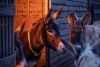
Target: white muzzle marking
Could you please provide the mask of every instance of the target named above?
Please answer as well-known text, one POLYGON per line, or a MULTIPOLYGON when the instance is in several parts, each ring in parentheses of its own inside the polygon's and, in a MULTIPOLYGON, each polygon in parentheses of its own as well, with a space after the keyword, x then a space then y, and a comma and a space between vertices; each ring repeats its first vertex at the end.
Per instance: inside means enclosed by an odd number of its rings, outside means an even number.
POLYGON ((65 48, 64 44, 61 42, 60 42, 57 48, 57 52, 59 53, 63 52, 63 48, 65 48))

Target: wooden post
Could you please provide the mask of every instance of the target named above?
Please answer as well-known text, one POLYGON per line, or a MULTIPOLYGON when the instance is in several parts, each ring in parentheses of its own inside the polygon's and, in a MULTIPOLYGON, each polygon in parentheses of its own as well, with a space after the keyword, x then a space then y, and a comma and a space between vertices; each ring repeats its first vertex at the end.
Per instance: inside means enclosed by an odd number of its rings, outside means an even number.
MULTIPOLYGON (((46 47, 46 67, 50 67, 50 48, 46 47)), ((48 13, 49 9, 51 8, 51 0, 47 0, 46 6, 47 5, 47 9, 46 9, 47 10, 46 13, 48 13)), ((48 45, 50 44, 47 39, 46 39, 47 41, 46 41, 48 45)), ((46 38, 48 38, 46 37, 46 38)))
POLYGON ((91 23, 89 24, 93 24, 95 16, 94 18, 94 9, 93 5, 90 6, 91 18, 91 23))
POLYGON ((47 46, 46 49, 46 67, 50 67, 50 50, 47 46))
POLYGON ((86 0, 88 1, 88 7, 87 5, 88 9, 87 7, 88 11, 90 11, 90 0, 86 0))

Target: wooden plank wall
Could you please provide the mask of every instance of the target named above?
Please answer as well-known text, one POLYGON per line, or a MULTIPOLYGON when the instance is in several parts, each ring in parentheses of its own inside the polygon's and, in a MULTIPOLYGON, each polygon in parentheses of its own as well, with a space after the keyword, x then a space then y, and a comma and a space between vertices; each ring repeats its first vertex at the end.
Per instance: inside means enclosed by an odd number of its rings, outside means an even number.
POLYGON ((26 29, 30 29, 32 25, 32 23, 36 22, 38 19, 42 17, 43 11, 43 6, 44 2, 41 2, 44 0, 16 0, 16 13, 14 27, 15 29, 19 26, 25 21, 26 22, 25 29, 26 31, 26 29))
MULTIPOLYGON (((69 25, 67 21, 67 17, 71 10, 72 11, 77 12, 75 13, 79 16, 77 17, 81 17, 84 13, 88 11, 88 1, 86 0, 52 0, 53 7, 53 11, 57 10, 57 8, 61 5, 63 5, 63 9, 61 15, 60 16, 55 22, 57 25, 59 29, 61 36, 61 38, 65 40, 65 41, 69 41, 70 35, 69 37, 70 33, 70 29, 69 25)), ((63 64, 63 67, 73 67, 73 64, 72 64, 74 60, 72 57, 67 51, 64 53, 59 54, 59 55, 55 52, 51 50, 50 55, 51 57, 50 58, 51 62, 50 60, 51 64, 51 67, 62 67, 63 64)), ((68 47, 68 45, 65 46, 68 47)))
POLYGON ((79 17, 83 15, 83 13, 87 11, 87 5, 88 7, 87 2, 87 0, 65 0, 67 1, 63 0, 52 0, 53 7, 53 11, 57 10, 57 8, 61 5, 63 5, 63 9, 61 14, 60 17, 54 22, 58 25, 61 35, 61 37, 66 40, 70 39, 69 38, 69 33, 70 29, 69 31, 69 26, 67 22, 67 17, 70 11, 75 11, 76 13, 79 17))

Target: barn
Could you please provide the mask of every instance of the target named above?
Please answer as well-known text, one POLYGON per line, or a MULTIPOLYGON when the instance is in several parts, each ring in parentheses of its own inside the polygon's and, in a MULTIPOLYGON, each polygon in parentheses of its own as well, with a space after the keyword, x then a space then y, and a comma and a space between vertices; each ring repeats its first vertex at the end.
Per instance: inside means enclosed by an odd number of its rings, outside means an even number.
MULTIPOLYGON (((14 32, 24 21, 25 23, 25 25, 24 30, 28 30, 32 28, 32 24, 36 22, 39 19, 44 17, 48 12, 50 7, 52 7, 52 11, 55 12, 58 8, 59 6, 63 6, 62 12, 61 13, 57 20, 54 21, 54 22, 59 30, 61 36, 59 37, 66 41, 70 41, 70 27, 68 23, 67 18, 70 12, 75 12, 79 18, 80 17, 82 16, 87 12, 91 12, 91 19, 90 24, 93 24, 95 20, 96 21, 99 21, 100 19, 100 1, 98 0, 0 0, 0 33, 0 67, 15 67, 16 63, 16 52, 14 46, 14 32)), ((51 67, 74 67, 74 64, 75 58, 72 57, 69 52, 66 51, 66 52, 59 54, 58 54, 54 51, 50 49, 46 48, 45 47, 42 51, 42 55, 40 59, 38 65, 37 63, 37 67, 44 67, 42 66, 51 67)), ((70 49, 71 48, 67 45, 65 45, 66 47, 70 49)))

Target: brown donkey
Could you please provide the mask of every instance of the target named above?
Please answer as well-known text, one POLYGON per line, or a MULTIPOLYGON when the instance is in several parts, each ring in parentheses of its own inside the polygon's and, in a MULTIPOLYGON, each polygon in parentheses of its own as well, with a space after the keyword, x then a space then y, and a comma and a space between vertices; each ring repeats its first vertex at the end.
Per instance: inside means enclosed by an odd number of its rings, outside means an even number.
MULTIPOLYGON (((32 61, 30 60, 38 61, 41 55, 41 50, 42 50, 44 46, 48 47, 58 52, 62 52, 63 50, 63 48, 65 48, 63 43, 59 36, 55 33, 58 33, 54 30, 56 30, 55 27, 50 27, 55 24, 52 24, 55 19, 57 19, 57 18, 59 15, 62 9, 61 7, 57 10, 58 11, 53 14, 49 16, 50 15, 45 16, 45 17, 38 20, 39 21, 34 24, 33 25, 31 29, 26 31, 20 32, 19 32, 17 36, 18 39, 17 42, 18 40, 22 43, 23 47, 23 53, 25 57, 27 62, 32 61), (51 25, 51 26, 49 25, 50 23, 51 25), (49 44, 46 43, 48 42, 49 44)), ((23 29, 22 27, 20 31, 23 31, 21 30, 23 29)), ((17 30, 15 33, 18 32, 17 30)), ((23 27, 24 23, 22 26, 23 27)), ((50 14, 49 12, 48 14, 50 14)))

